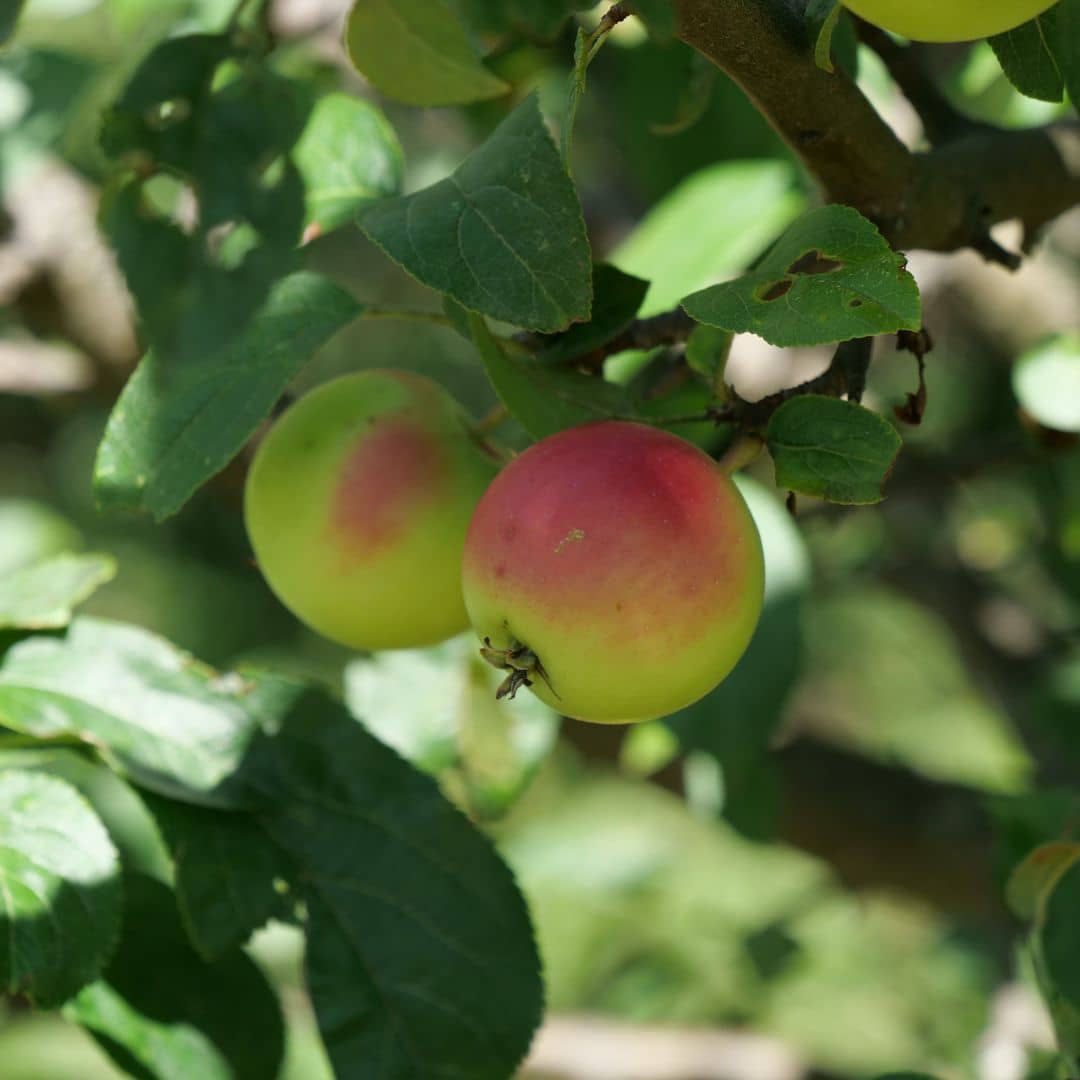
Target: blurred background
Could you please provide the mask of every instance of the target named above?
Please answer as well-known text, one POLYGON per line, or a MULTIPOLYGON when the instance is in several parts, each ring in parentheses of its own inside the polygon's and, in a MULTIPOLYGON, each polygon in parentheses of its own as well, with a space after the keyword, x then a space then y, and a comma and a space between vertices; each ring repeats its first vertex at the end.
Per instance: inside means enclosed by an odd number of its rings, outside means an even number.
MULTIPOLYGON (((130 302, 94 221, 109 168, 96 146, 101 113, 146 52, 166 35, 223 27, 235 0, 30 0, 15 38, 0 56, 0 573, 74 546, 116 554, 121 572, 86 608, 156 630, 215 666, 256 659, 336 686, 365 724, 442 780, 450 796, 491 831, 528 895, 544 958, 550 1015, 523 1075, 536 1080, 791 1080, 911 1070, 1003 1080, 1041 1075, 1053 1042, 1001 892, 1008 870, 1041 840, 1080 835, 1080 326, 1080 210, 1058 221, 1016 275, 969 255, 911 257, 932 338, 925 423, 903 429, 906 446, 881 506, 850 510, 801 499, 792 518, 763 461, 743 481, 766 544, 768 603, 756 639, 734 675, 706 700, 670 720, 624 730, 561 722, 531 700, 495 708, 471 641, 371 658, 350 655, 306 633, 269 594, 252 562, 239 511, 245 461, 234 463, 165 526, 97 514, 89 485, 94 453, 111 404, 140 355, 130 302)), ((813 186, 737 88, 705 70, 682 44, 654 44, 631 18, 592 67, 578 122, 573 168, 597 256, 654 282, 643 313, 662 311, 687 292, 741 270, 815 198, 813 186)), ((433 375, 480 417, 496 403, 470 345, 446 327, 378 321, 357 323, 331 342, 304 373, 296 392, 345 370, 392 365, 433 375)), ((59 1018, 16 1011, 0 999, 0 1080, 96 1080, 120 1075, 88 1038, 59 1018)), ((271 6, 279 70, 324 88, 371 96, 340 55, 341 0, 280 0, 271 6)), ((404 146, 409 191, 444 177, 514 104, 502 101, 458 110, 414 110, 381 102, 404 146)), ((1020 97, 1004 79, 988 46, 936 48, 930 57, 947 92, 965 111, 1005 126, 1041 123, 1064 109, 1020 97)), ((437 308, 438 303, 349 226, 307 244, 307 260, 368 302, 437 308)), ((281 987, 291 1025, 287 1080, 329 1077, 302 988, 296 932, 271 925, 251 945, 281 987)), ((546 116, 562 115, 574 38, 568 29, 549 43, 499 44, 491 65, 522 94, 538 86, 546 116)), ((738 337, 728 372, 742 396, 754 398, 822 371, 830 352, 776 349, 738 337)), ((880 340, 866 402, 889 416, 919 384, 915 360, 880 340)), ((859 81, 908 142, 919 143, 919 124, 872 53, 859 50, 859 81)), ((101 794, 133 857, 166 874, 145 823, 119 790, 101 794)), ((666 358, 622 356, 609 363, 612 378, 648 377, 666 358)), ((510 422, 497 435, 513 447, 524 439, 510 422)))

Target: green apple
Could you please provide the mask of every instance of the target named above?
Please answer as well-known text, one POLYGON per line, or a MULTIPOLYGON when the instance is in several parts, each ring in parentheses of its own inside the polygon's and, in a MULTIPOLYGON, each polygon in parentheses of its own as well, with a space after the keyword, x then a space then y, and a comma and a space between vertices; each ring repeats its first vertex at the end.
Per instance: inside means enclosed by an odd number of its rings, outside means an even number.
POLYGON ((1013 29, 1052 7, 1056 0, 844 0, 845 5, 853 12, 875 25, 913 40, 933 42, 950 42, 971 40, 988 37, 1013 29))
POLYGON ((730 672, 748 644, 762 609, 764 571, 760 537, 745 503, 727 473, 699 449, 664 431, 638 423, 603 421, 559 432, 526 450, 502 471, 480 501, 469 529, 463 563, 465 601, 485 658, 507 671, 506 693, 526 685, 547 704, 569 716, 595 722, 635 722, 669 714, 701 698, 730 672))
POLYGON ((430 380, 401 371, 375 370, 340 377, 312 390, 286 411, 258 447, 245 486, 245 522, 258 565, 272 590, 297 617, 324 636, 354 648, 369 649, 414 647, 436 643, 468 626, 460 582, 460 564, 468 521, 475 505, 498 469, 494 459, 471 433, 467 416, 450 395, 430 380))

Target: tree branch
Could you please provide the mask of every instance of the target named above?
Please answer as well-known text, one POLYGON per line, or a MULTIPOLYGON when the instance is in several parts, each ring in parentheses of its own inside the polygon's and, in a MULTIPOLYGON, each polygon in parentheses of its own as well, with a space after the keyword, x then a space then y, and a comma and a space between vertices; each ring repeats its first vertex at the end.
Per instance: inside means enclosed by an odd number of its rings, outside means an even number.
POLYGON ((853 81, 842 70, 832 75, 816 67, 796 0, 675 0, 680 20, 679 37, 736 80, 817 179, 829 200, 850 205, 875 222, 895 248, 949 251, 972 246, 989 257, 1012 263, 1013 258, 987 242, 990 225, 1020 218, 1029 238, 1048 222, 1080 201, 1080 125, 1063 123, 1028 131, 1009 131, 977 126, 923 154, 911 152, 877 113, 853 81))

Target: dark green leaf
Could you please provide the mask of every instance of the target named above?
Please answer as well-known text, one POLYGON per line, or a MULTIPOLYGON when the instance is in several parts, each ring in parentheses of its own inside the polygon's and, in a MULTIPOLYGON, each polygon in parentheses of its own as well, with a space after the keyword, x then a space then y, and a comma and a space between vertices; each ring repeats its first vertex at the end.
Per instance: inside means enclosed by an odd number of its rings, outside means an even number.
POLYGON ((484 68, 452 10, 444 0, 354 0, 346 25, 345 42, 351 62, 380 92, 408 104, 422 106, 455 105, 496 97, 508 92, 510 87, 484 68))
POLYGON ((1040 932, 1042 954, 1051 983, 1073 1009, 1080 1009, 1080 861, 1074 861, 1060 877, 1046 901, 1044 920, 1040 932))
POLYGON ((778 487, 844 504, 861 505, 877 502, 883 498, 883 487, 902 446, 902 440, 893 427, 877 414, 853 403, 817 395, 807 395, 790 399, 773 414, 766 433, 768 448, 774 459, 778 487))
POLYGON ((149 878, 131 874, 125 877, 124 937, 101 980, 86 988, 63 1009, 66 1017, 86 1027, 125 1071, 148 1080, 204 1080, 264 1080, 278 1075, 284 1052, 284 1033, 280 1007, 272 988, 254 962, 238 949, 212 964, 202 961, 187 941, 178 919, 175 900, 169 888, 149 878))
POLYGON ((351 221, 360 205, 370 199, 394 195, 400 191, 404 169, 403 154, 395 132, 381 111, 369 102, 341 93, 333 93, 322 98, 312 112, 302 135, 294 148, 293 155, 305 185, 305 225, 317 224, 324 233, 351 221))
POLYGON ((170 362, 151 353, 144 358, 115 405, 99 450, 95 472, 95 490, 102 507, 144 511, 161 520, 178 511, 200 485, 223 468, 243 446, 289 383, 319 347, 362 310, 341 288, 318 275, 301 271, 278 282, 245 330, 223 350, 185 363, 170 362))
POLYGON ((96 978, 115 945, 120 923, 121 895, 117 854, 102 824, 86 801, 66 782, 41 773, 12 769, 0 771, 0 987, 10 993, 28 995, 39 1007, 54 1007, 96 978))
POLYGON ((461 13, 463 19, 476 34, 500 36, 515 35, 546 42, 555 38, 571 13, 593 7, 592 0, 453 0, 454 7, 461 13))
POLYGON ((552 333, 589 317, 591 302, 591 259, 579 202, 543 120, 534 94, 519 105, 450 177, 416 194, 377 202, 360 210, 359 224, 374 241, 421 282, 449 295, 467 308, 533 330, 552 333))
POLYGON ((0 6, 0 45, 5 44, 12 35, 22 10, 24 0, 4 0, 0 6))
POLYGON ((1024 94, 1041 100, 1060 102, 1066 90, 1074 102, 1080 101, 1080 0, 1060 0, 1057 4, 1041 15, 1014 30, 991 38, 990 42, 1008 79, 1024 94))
POLYGON ((702 325, 693 330, 687 342, 685 355, 687 364, 706 379, 715 392, 719 392, 724 382, 725 371, 733 340, 732 332, 702 325))
POLYGON ((327 1049, 338 1076, 382 1076, 418 1080, 451 1074, 475 1080, 506 1080, 524 1055, 540 1016, 541 994, 538 960, 524 903, 511 876, 486 839, 446 802, 434 783, 372 737, 342 706, 317 692, 295 687, 293 702, 275 735, 258 740, 239 778, 263 801, 258 822, 295 861, 308 912, 306 977, 327 1049))
POLYGON ((162 833, 174 860, 177 902, 186 932, 199 953, 209 961, 246 942, 253 933, 273 917, 287 918, 290 903, 285 886, 293 869, 290 862, 248 814, 197 807, 147 794, 144 799, 162 833))
POLYGON ((98 587, 114 577, 117 567, 110 556, 65 554, 53 557, 9 576, 0 577, 0 628, 37 629, 64 627, 72 618, 72 609, 89 597, 98 587))
POLYGON ((0 665, 0 724, 39 738, 73 734, 102 749, 131 778, 150 789, 212 804, 223 801, 211 792, 236 769, 254 733, 250 711, 251 686, 237 678, 226 680, 151 633, 117 623, 85 618, 74 620, 65 638, 35 637, 15 645, 0 665))
POLYGON ((671 0, 634 0, 631 5, 635 12, 647 25, 651 34, 658 39, 665 40, 672 38, 675 34, 677 27, 676 14, 671 0))
POLYGON ((509 411, 528 433, 538 439, 581 423, 614 417, 634 418, 634 408, 625 390, 599 377, 538 363, 531 357, 510 353, 493 337, 480 316, 473 314, 470 318, 473 338, 493 387, 509 411))
POLYGON ((892 251, 875 226, 850 207, 831 205, 810 213, 790 228, 751 273, 684 298, 683 307, 697 321, 736 332, 751 332, 778 346, 804 346, 842 341, 922 326, 919 290, 902 256, 892 251))
POLYGON ((537 354, 536 359, 543 362, 556 363, 584 355, 608 342, 631 324, 649 288, 649 282, 625 273, 608 264, 596 264, 593 269, 592 283, 593 297, 592 318, 586 323, 577 325, 551 338, 537 354))

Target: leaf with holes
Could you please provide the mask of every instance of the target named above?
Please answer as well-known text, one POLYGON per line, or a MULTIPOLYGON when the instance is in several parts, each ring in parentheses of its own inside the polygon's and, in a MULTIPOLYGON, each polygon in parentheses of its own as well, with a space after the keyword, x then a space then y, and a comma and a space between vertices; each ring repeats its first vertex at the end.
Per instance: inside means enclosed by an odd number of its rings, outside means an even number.
POLYGON ((39 1007, 55 1007, 96 977, 115 946, 120 924, 121 895, 118 856, 102 823, 82 796, 69 783, 41 773, 13 769, 0 772, 0 988, 11 994, 27 994, 39 1007))
POLYGON ((362 209, 357 220, 368 236, 422 283, 447 294, 467 308, 533 330, 552 333, 589 317, 592 297, 591 258, 580 204, 541 116, 535 94, 518 106, 451 176, 411 196, 378 201, 362 209))
POLYGON ((774 459, 777 487, 843 504, 862 505, 879 502, 883 497, 883 488, 902 445, 902 440, 893 427, 877 414, 853 403, 818 395, 805 395, 788 400, 772 416, 766 434, 768 448, 774 459))
POLYGON ((738 333, 751 332, 778 346, 805 346, 837 342, 921 327, 921 304, 917 284, 907 271, 904 257, 891 249, 874 225, 850 208, 833 204, 806 215, 786 232, 753 271, 734 280, 702 290, 683 299, 682 306, 696 321, 738 333))
POLYGON ((302 271, 278 281, 250 323, 226 348, 182 364, 168 361, 151 352, 141 362, 114 407, 99 449, 95 471, 95 491, 102 508, 145 511, 159 521, 178 511, 199 486, 223 468, 238 453, 293 378, 321 345, 361 312, 361 306, 330 280, 302 271))
POLYGON ((345 42, 351 62, 379 91, 394 99, 416 106, 458 105, 500 96, 511 88, 483 66, 452 9, 444 0, 355 0, 346 21, 345 42))
POLYGON ((293 156, 305 184, 305 225, 316 224, 324 232, 348 223, 362 204, 369 200, 397 194, 401 189, 405 159, 395 132, 383 113, 371 103, 342 93, 331 93, 320 99, 293 151, 293 156))
POLYGON ((595 420, 613 418, 634 419, 637 411, 625 389, 598 377, 539 363, 531 357, 509 354, 494 338, 481 317, 475 314, 470 316, 472 335, 492 385, 505 406, 527 432, 538 439, 569 427, 595 420))
POLYGON ((63 627, 71 620, 73 608, 89 597, 98 587, 112 579, 116 572, 116 563, 110 556, 94 554, 62 554, 0 579, 0 629, 46 629, 63 627))

